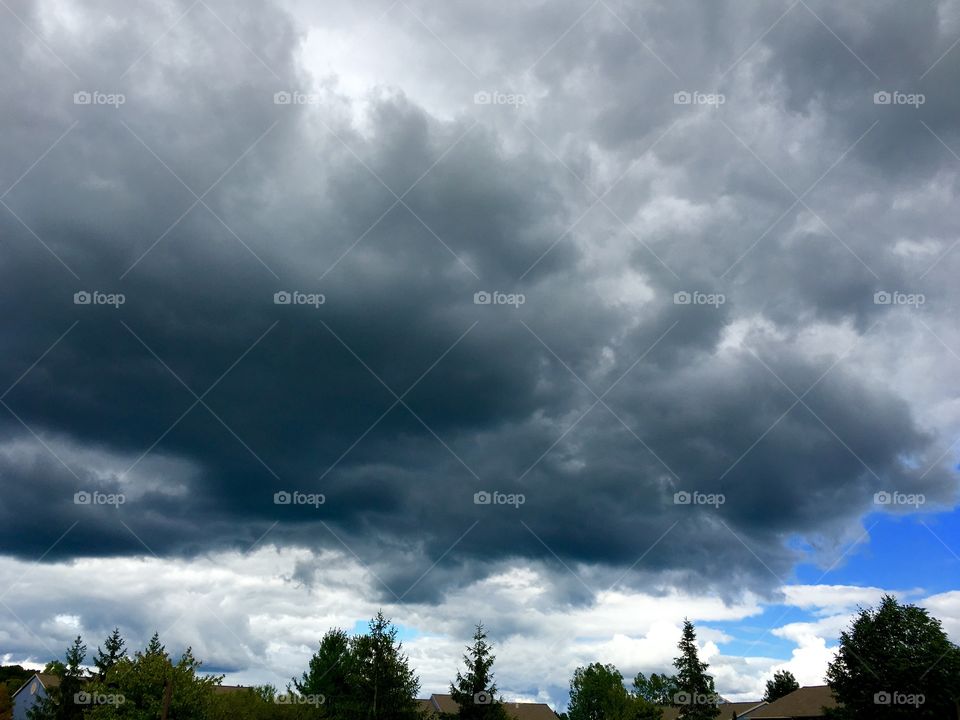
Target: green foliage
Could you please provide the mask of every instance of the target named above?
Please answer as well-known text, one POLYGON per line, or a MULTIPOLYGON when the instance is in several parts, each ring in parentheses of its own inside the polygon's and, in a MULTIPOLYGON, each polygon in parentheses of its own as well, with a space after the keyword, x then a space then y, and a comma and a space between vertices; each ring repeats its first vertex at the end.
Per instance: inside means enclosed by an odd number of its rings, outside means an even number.
POLYGON ((491 653, 492 647, 488 642, 482 623, 476 626, 472 645, 467 647, 467 653, 462 657, 466 668, 466 675, 458 671, 456 681, 451 684, 450 690, 453 700, 460 706, 457 717, 467 720, 507 720, 508 716, 497 697, 497 690, 493 677, 492 668, 495 658, 491 653))
POLYGON ((0 720, 12 720, 13 715, 11 694, 8 690, 6 684, 0 684, 0 720))
POLYGON ((4 685, 11 697, 19 688, 23 686, 34 673, 34 671, 26 669, 19 665, 12 665, 8 666, 0 666, 0 685, 4 685))
POLYGON ((117 662, 126 657, 126 652, 125 643, 120 635, 119 628, 115 628, 105 641, 103 651, 98 646, 96 656, 94 662, 101 680, 105 678, 106 674, 117 662))
POLYGON ((353 660, 351 653, 350 639, 345 631, 337 628, 328 631, 321 640, 319 649, 310 659, 308 668, 299 681, 294 679, 293 684, 299 694, 324 697, 324 709, 333 717, 346 713, 352 706, 352 695, 351 680, 353 660))
POLYGON ((415 699, 420 687, 418 679, 408 665, 408 658, 402 654, 402 643, 397 642, 397 629, 379 612, 370 622, 368 634, 355 637, 351 643, 352 666, 351 685, 357 704, 355 711, 368 720, 401 720, 417 717, 417 707, 415 699))
POLYGON ((86 718, 90 720, 155 720, 161 716, 166 689, 170 688, 169 719, 174 720, 206 720, 210 715, 214 702, 213 688, 220 683, 222 677, 205 677, 198 674, 201 663, 188 648, 174 664, 155 634, 146 650, 135 654, 133 658, 120 658, 107 670, 104 680, 91 682, 85 689, 89 702, 86 718))
POLYGON ((52 660, 45 665, 43 672, 62 676, 66 669, 66 667, 62 661, 58 660, 52 660))
POLYGON ((304 704, 278 704, 276 688, 266 685, 215 694, 209 710, 208 720, 307 720, 325 717, 317 707, 304 704))
POLYGON ((766 682, 766 691, 763 700, 770 703, 799 689, 799 684, 794 676, 790 671, 785 670, 776 672, 773 678, 766 682))
POLYGON ((678 646, 680 653, 675 660, 677 692, 675 702, 680 708, 679 717, 685 720, 711 720, 720 714, 713 678, 706 673, 708 665, 700 661, 696 644, 696 636, 693 624, 685 618, 682 636, 678 646))
POLYGON ((827 679, 841 707, 829 712, 831 717, 849 720, 867 717, 878 720, 908 718, 948 720, 956 718, 960 693, 960 649, 949 641, 939 621, 919 607, 901 604, 892 596, 884 596, 877 609, 861 609, 850 628, 842 632, 837 656, 828 668, 827 679))
POLYGON ((84 707, 76 700, 83 687, 84 671, 82 666, 86 656, 87 647, 82 643, 82 639, 79 635, 66 651, 64 662, 52 661, 45 666, 44 671, 59 675, 60 681, 59 687, 47 689, 47 695, 28 711, 28 720, 82 720, 84 707))
POLYGON ((672 675, 653 673, 648 680, 642 672, 636 675, 633 682, 634 696, 641 698, 654 705, 668 706, 673 704, 675 695, 678 691, 676 678, 672 675))
POLYGON ((570 683, 570 699, 566 716, 570 720, 657 720, 661 712, 645 699, 628 693, 623 684, 623 677, 617 668, 611 664, 605 665, 594 663, 586 667, 580 667, 576 669, 570 683))
POLYGON ((397 629, 379 612, 370 622, 368 633, 348 638, 342 630, 332 630, 325 635, 301 679, 292 681, 299 695, 322 695, 324 701, 322 706, 327 717, 336 720, 413 720, 419 716, 416 697, 420 687, 419 680, 410 668, 408 659, 402 652, 402 643, 397 642, 397 629))

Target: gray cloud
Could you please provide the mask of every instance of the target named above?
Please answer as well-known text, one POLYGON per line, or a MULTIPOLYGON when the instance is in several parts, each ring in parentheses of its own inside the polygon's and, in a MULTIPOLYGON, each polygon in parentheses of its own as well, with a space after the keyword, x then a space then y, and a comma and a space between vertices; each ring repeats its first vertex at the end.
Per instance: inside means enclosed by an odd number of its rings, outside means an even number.
MULTIPOLYGON (((896 87, 950 46, 933 6, 905 21, 892 3, 857 17, 814 4, 794 8, 767 36, 762 34, 786 8, 597 7, 550 49, 583 9, 524 10, 513 24, 472 22, 476 9, 410 7, 460 55, 469 72, 435 39, 409 62, 437 65, 436 84, 450 93, 448 115, 426 109, 419 83, 352 93, 333 77, 315 81, 299 65, 295 49, 307 31, 279 7, 196 6, 165 35, 187 4, 127 16, 108 5, 61 19, 24 2, 10 6, 32 27, 50 26, 46 48, 18 22, 3 25, 3 58, 23 71, 2 84, 4 177, 2 301, 7 312, 0 375, 14 384, 4 400, 0 534, 6 553, 33 559, 78 520, 48 559, 150 552, 175 556, 249 547, 269 529, 271 541, 340 551, 340 538, 384 579, 383 596, 432 602, 507 558, 574 565, 590 582, 569 581, 564 594, 581 602, 628 571, 625 583, 704 584, 725 594, 774 587, 800 557, 785 542, 798 534, 830 546, 848 539, 877 491, 894 487, 952 505, 957 483, 944 453, 952 427, 931 427, 911 393, 876 378, 878 363, 897 361, 903 348, 891 316, 918 318, 940 330, 950 319, 952 254, 928 275, 892 251, 902 239, 951 239, 956 221, 925 208, 908 193, 937 180, 952 201, 954 160, 922 124, 954 141, 949 85, 958 55, 947 55, 928 78, 931 102, 920 109, 874 106, 875 80, 854 53, 896 87), (467 104, 482 83, 514 90, 531 98, 522 109, 467 104), (720 89, 728 101, 718 109, 674 105, 674 91, 720 89), (74 493, 88 487, 130 496, 120 509, 74 505, 74 493), (930 300, 919 310, 874 304, 875 291, 925 292, 930 300), (274 492, 293 489, 326 495, 320 508, 276 506, 274 492), (125 293, 120 309, 72 304, 80 289, 125 293), (674 505, 675 491, 725 494, 720 509, 674 505), (79 90, 125 93, 121 107, 73 105, 79 90), (525 494, 521 508, 474 505, 479 490, 525 494), (319 308, 273 304, 280 289, 325 294, 319 308), (526 296, 521 307, 474 304, 474 292, 494 290, 526 296), (831 343, 828 327, 885 352, 879 359, 831 343), (675 305, 680 291, 724 294, 722 305, 675 305), (281 91, 311 94, 309 104, 275 105, 281 91), (486 54, 479 51, 498 27, 508 28, 486 54), (716 78, 762 35, 729 76, 716 78)), ((424 27, 402 12, 401 34, 424 27)))

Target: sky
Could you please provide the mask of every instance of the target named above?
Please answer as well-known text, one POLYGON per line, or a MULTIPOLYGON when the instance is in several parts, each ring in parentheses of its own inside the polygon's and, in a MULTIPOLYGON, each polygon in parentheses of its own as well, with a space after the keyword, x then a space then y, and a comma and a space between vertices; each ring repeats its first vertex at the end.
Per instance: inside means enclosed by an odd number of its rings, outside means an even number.
POLYGON ((498 686, 507 700, 536 700, 563 709, 572 670, 591 661, 615 663, 624 675, 669 671, 684 617, 692 619, 719 692, 733 701, 758 698, 775 670, 790 669, 803 684, 819 684, 850 615, 888 593, 927 607, 960 642, 960 329, 957 325, 960 2, 691 1, 301 2, 0 0, 0 344, 0 661, 45 664, 81 632, 92 649, 116 625, 135 648, 157 631, 171 650, 188 646, 228 683, 286 685, 332 626, 358 631, 381 608, 396 623, 425 695, 447 689, 475 623, 484 621, 496 649, 498 686))

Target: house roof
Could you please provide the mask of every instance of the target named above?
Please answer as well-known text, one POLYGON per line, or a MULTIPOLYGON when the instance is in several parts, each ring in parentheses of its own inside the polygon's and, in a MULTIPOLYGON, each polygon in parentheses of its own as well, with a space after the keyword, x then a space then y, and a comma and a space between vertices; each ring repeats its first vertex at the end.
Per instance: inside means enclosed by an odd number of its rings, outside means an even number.
MULTIPOLYGON (((758 700, 757 701, 741 702, 726 702, 719 705, 721 712, 717 717, 717 720, 730 720, 734 712, 736 713, 738 718, 753 710, 763 707, 766 704, 758 700)), ((662 720, 676 720, 679 718, 680 708, 675 706, 661 706, 662 716, 662 720)), ((751 714, 745 716, 751 719, 758 716, 751 714)))
POLYGON ((13 695, 14 697, 26 688, 36 679, 38 679, 45 690, 58 687, 60 683, 60 678, 58 675, 50 673, 41 673, 43 672, 32 675, 13 695))
POLYGON ((824 717, 823 709, 836 707, 837 703, 828 685, 803 687, 765 706, 750 717, 757 719, 811 718, 824 717))
MULTIPOLYGON (((548 705, 541 703, 527 703, 505 702, 501 704, 509 717, 513 720, 557 720, 557 716, 548 705)), ((449 694, 433 694, 429 700, 418 700, 422 707, 434 712, 449 713, 457 713, 459 709, 458 705, 449 694)))

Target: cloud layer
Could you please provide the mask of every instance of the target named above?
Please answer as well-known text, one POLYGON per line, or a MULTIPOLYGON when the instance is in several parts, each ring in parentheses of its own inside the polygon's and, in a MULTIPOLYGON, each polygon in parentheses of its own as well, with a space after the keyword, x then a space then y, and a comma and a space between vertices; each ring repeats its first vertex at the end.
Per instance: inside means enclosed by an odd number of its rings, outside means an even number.
POLYGON ((327 554, 345 552, 378 578, 352 598, 439 606, 514 566, 552 569, 556 599, 590 608, 601 591, 722 596, 735 607, 774 596, 800 560, 832 566, 852 542, 861 542, 866 512, 950 509, 956 502, 957 367, 960 343, 955 323, 957 132, 958 8, 954 2, 880 3, 841 9, 820 1, 747 6, 737 3, 520 3, 494 10, 467 3, 335 4, 321 15, 302 4, 165 3, 148 8, 19 0, 1 10, 0 57, 14 72, 1 81, 0 295, 4 308, 0 434, 0 548, 17 560, 97 562, 96 558, 189 560, 266 545, 302 551, 285 583, 313 585, 327 554), (523 497, 523 504, 476 504, 483 491, 523 497), (282 492, 324 497, 322 504, 275 503, 282 492), (122 494, 123 505, 96 504, 122 494))

